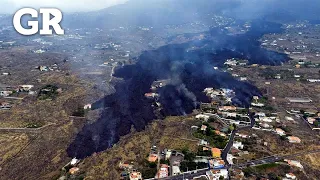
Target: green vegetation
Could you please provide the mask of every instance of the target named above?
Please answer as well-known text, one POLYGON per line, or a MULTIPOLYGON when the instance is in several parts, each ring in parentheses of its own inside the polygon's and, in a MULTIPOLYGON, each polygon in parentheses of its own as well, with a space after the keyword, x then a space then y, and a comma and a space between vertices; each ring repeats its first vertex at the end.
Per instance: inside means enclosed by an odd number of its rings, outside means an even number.
POLYGON ((146 166, 149 168, 156 168, 157 167, 157 163, 155 162, 150 162, 146 161, 146 166))
POLYGON ((217 112, 217 109, 215 108, 209 107, 205 107, 201 109, 205 112, 217 112))
POLYGON ((75 110, 72 114, 72 116, 83 117, 85 116, 85 110, 81 107, 79 106, 76 111, 75 110))
POLYGON ((268 177, 268 179, 273 180, 278 180, 283 179, 280 177, 283 177, 283 173, 281 172, 290 172, 290 166, 286 165, 279 164, 275 163, 268 163, 270 164, 266 164, 255 166, 251 166, 244 169, 243 170, 244 173, 246 177, 249 177, 253 175, 256 176, 257 179, 268 177))
POLYGON ((58 94, 58 87, 54 85, 46 85, 45 87, 41 88, 41 89, 38 95, 38 99, 43 100, 52 100, 56 98, 58 94))
POLYGON ((319 127, 320 124, 319 121, 315 121, 314 124, 315 127, 319 127))
POLYGON ((274 110, 276 109, 271 106, 266 106, 262 108, 268 111, 272 111, 270 112, 276 111, 274 110))
POLYGON ((167 160, 161 159, 160 162, 160 164, 165 164, 169 165, 170 164, 169 160, 167 160))
POLYGON ((279 164, 273 163, 268 163, 270 164, 265 164, 256 166, 248 167, 244 169, 243 170, 244 173, 246 177, 247 177, 253 174, 260 173, 258 174, 265 172, 267 169, 276 168, 280 165, 279 164))
POLYGON ((284 130, 285 132, 290 133, 293 131, 287 126, 280 126, 282 127, 278 127, 284 130))
POLYGON ((266 104, 268 101, 268 97, 264 96, 262 98, 261 96, 258 100, 259 104, 260 103, 266 104))
POLYGON ((157 172, 157 169, 155 168, 143 168, 140 172, 142 173, 143 179, 145 179, 154 178, 157 172))
POLYGON ((189 170, 194 170, 202 168, 208 167, 207 163, 198 163, 194 162, 195 158, 196 158, 196 154, 191 152, 189 152, 189 150, 185 148, 185 149, 182 150, 182 152, 185 156, 184 155, 184 160, 185 161, 181 162, 181 168, 180 166, 181 171, 186 172, 187 170, 191 171, 189 170))
POLYGON ((210 118, 209 116, 208 123, 210 123, 215 122, 216 118, 212 116, 210 118))
POLYGON ((234 124, 230 125, 228 128, 228 132, 230 133, 234 130, 236 129, 236 125, 234 124))
POLYGON ((143 167, 145 168, 140 169, 140 173, 141 172, 144 179, 154 178, 155 174, 156 176, 157 170, 157 163, 153 162, 148 162, 146 159, 143 164, 144 164, 143 167))
POLYGON ((185 162, 181 162, 181 166, 180 167, 181 171, 185 172, 188 171, 199 169, 205 168, 209 166, 207 165, 209 164, 201 162, 199 163, 187 161, 183 161, 185 162))
POLYGON ((276 77, 274 76, 280 75, 281 77, 281 79, 293 79, 294 77, 294 72, 289 70, 274 70, 270 68, 265 68, 267 69, 261 70, 261 74, 260 72, 259 76, 263 77, 267 80, 269 79, 273 79, 276 77))
POLYGON ((217 107, 213 107, 210 105, 203 105, 202 103, 201 108, 201 110, 205 112, 217 112, 217 107))
POLYGON ((238 109, 235 111, 239 114, 247 114, 248 113, 248 109, 238 109))
POLYGON ((203 146, 199 146, 197 154, 199 156, 211 156, 212 154, 210 150, 208 151, 203 151, 203 146))
POLYGON ((235 117, 228 117, 228 119, 236 120, 241 121, 245 121, 250 122, 250 119, 246 117, 242 117, 238 115, 235 117))
POLYGON ((191 152, 189 152, 189 150, 185 148, 182 150, 182 152, 184 155, 185 162, 186 161, 194 161, 196 157, 196 154, 191 152))
MULTIPOLYGON (((218 148, 223 149, 226 145, 228 143, 228 139, 219 135, 217 135, 212 127, 210 127, 208 123, 204 123, 207 127, 206 131, 201 131, 200 128, 195 132, 192 134, 197 138, 207 140, 209 143, 211 145, 218 148)), ((234 128, 233 125, 232 128, 234 128)))
POLYGON ((255 168, 259 171, 263 171, 267 169, 274 168, 279 166, 279 164, 273 163, 269 163, 271 164, 266 164, 260 165, 253 167, 255 168))
POLYGON ((28 123, 26 126, 26 128, 39 128, 43 126, 43 124, 42 123, 32 122, 33 123, 28 123))
POLYGON ((268 173, 268 178, 271 180, 282 180, 282 177, 277 175, 278 174, 276 174, 272 172, 273 173, 268 173))

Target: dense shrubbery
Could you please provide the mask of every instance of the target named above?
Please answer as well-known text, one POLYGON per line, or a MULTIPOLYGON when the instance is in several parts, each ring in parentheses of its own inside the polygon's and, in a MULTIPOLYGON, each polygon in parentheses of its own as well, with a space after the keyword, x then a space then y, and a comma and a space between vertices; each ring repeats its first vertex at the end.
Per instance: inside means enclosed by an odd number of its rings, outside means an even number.
POLYGON ((259 76, 263 77, 268 80, 269 79, 275 79, 275 76, 280 75, 282 79, 290 79, 294 78, 294 73, 293 71, 285 70, 274 70, 270 68, 265 68, 267 69, 262 70, 260 74, 259 75, 259 76))
POLYGON ((208 163, 199 162, 199 163, 187 161, 183 161, 185 162, 181 162, 181 168, 180 166, 181 171, 186 172, 187 170, 189 171, 198 169, 202 169, 208 167, 208 163))
POLYGON ((155 168, 145 168, 141 170, 142 175, 144 179, 154 178, 157 172, 157 169, 155 168))
POLYGON ((83 117, 85 116, 85 111, 82 107, 78 107, 77 110, 72 113, 72 116, 83 117))
POLYGON ((197 154, 199 156, 211 156, 212 154, 210 150, 206 151, 203 151, 203 147, 201 146, 199 146, 197 154))
POLYGON ((45 87, 41 88, 41 89, 38 95, 38 99, 43 100, 52 100, 56 98, 58 94, 58 87, 54 85, 46 85, 45 87))
POLYGON ((228 139, 219 135, 216 134, 213 128, 212 128, 207 124, 206 123, 203 125, 207 125, 207 130, 204 132, 199 129, 195 132, 192 134, 197 138, 207 140, 209 143, 211 145, 218 148, 223 149, 226 145, 228 143, 228 139))
POLYGON ((40 123, 34 122, 32 123, 28 123, 26 126, 26 128, 38 128, 44 126, 40 123))
POLYGON ((144 168, 139 171, 141 172, 144 179, 154 178, 157 172, 157 163, 153 162, 148 162, 146 159, 144 163, 144 168))

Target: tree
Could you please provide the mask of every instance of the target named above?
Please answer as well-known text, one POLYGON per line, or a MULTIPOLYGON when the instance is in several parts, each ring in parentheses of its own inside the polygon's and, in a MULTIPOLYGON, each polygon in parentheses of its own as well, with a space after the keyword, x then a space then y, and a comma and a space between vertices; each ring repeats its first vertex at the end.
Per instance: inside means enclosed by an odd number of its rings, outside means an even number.
POLYGON ((280 136, 281 141, 282 140, 286 140, 287 139, 286 136, 280 136))
POLYGON ((230 125, 228 129, 229 132, 231 132, 235 129, 234 125, 230 125))
POLYGON ((76 111, 73 112, 72 116, 83 117, 85 116, 85 110, 81 107, 79 106, 76 111))
POLYGON ((215 118, 213 117, 209 117, 208 122, 214 122, 215 120, 215 118))
POLYGON ((161 159, 160 162, 160 164, 165 164, 169 165, 170 164, 169 160, 167 160, 161 159))
POLYGON ((148 167, 151 168, 156 168, 157 166, 158 165, 154 162, 148 162, 148 167))
POLYGON ((316 127, 319 127, 319 121, 315 121, 314 124, 316 127))

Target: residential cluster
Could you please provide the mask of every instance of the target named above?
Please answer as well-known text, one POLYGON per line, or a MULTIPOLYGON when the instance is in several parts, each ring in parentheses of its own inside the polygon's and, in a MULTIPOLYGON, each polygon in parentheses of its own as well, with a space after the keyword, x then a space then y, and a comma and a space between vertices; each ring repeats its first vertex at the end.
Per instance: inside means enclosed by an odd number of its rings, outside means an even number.
POLYGON ((32 90, 34 87, 34 85, 21 85, 17 86, 4 86, 0 87, 0 109, 3 110, 10 110, 12 107, 14 103, 13 99, 14 100, 17 100, 22 99, 26 95, 35 95, 36 93, 36 91, 32 91, 32 90))

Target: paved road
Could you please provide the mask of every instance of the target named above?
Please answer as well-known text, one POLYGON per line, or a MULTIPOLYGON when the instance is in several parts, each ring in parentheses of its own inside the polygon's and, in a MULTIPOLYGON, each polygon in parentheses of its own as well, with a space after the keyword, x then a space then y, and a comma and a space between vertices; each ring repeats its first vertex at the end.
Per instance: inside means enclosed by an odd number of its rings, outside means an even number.
MULTIPOLYGON (((202 175, 206 175, 206 171, 208 171, 208 169, 200 169, 202 170, 197 170, 197 171, 198 172, 194 173, 195 171, 192 171, 186 172, 183 174, 175 176, 167 177, 168 178, 163 178, 160 180, 179 180, 188 179, 192 180, 193 178, 198 177, 202 175)), ((155 180, 154 178, 152 179, 147 179, 150 180, 155 180)))
POLYGON ((228 126, 228 125, 225 121, 221 119, 221 117, 216 114, 210 113, 204 113, 204 115, 207 115, 215 117, 215 118, 225 125, 228 126))
POLYGON ((294 158, 296 157, 305 155, 315 153, 320 153, 320 149, 318 150, 314 150, 302 152, 294 154, 281 156, 277 155, 266 157, 258 160, 254 160, 249 162, 235 165, 232 165, 232 167, 236 167, 241 168, 254 165, 259 165, 271 163, 283 160, 285 159, 289 159, 294 158))
POLYGON ((249 117, 251 122, 250 126, 238 127, 240 128, 238 128, 233 131, 232 132, 230 136, 229 141, 222 153, 221 158, 222 156, 222 158, 225 162, 228 167, 229 165, 229 164, 227 160, 227 155, 232 147, 233 146, 234 138, 236 133, 242 130, 249 129, 253 128, 255 124, 255 120, 252 113, 251 114, 249 110, 248 111, 248 117, 249 117))
MULTIPOLYGON (((286 159, 289 159, 308 154, 316 153, 320 153, 320 149, 318 150, 314 150, 302 152, 294 154, 281 156, 279 155, 275 155, 266 157, 258 160, 254 160, 249 162, 235 165, 230 165, 227 161, 227 155, 232 147, 234 138, 236 133, 239 131, 253 128, 255 124, 256 123, 252 113, 248 112, 249 117, 251 122, 250 126, 247 126, 238 128, 231 133, 228 144, 225 148, 222 153, 222 159, 226 162, 227 166, 226 166, 228 169, 232 167, 243 168, 249 166, 255 165, 259 165, 271 163, 279 161, 286 159)), ((206 171, 210 170, 208 169, 201 169, 203 170, 199 170, 195 173, 191 173, 195 171, 193 171, 187 172, 181 175, 168 177, 160 180, 175 180, 192 179, 199 176, 206 175, 206 171)))
MULTIPOLYGON (((295 158, 295 157, 309 154, 316 153, 320 153, 320 149, 318 150, 314 150, 303 152, 298 153, 289 155, 280 156, 276 155, 267 157, 257 160, 252 161, 245 163, 229 166, 228 168, 232 167, 243 168, 249 166, 255 165, 259 165, 271 163, 287 159, 295 158)), ((191 173, 195 171, 192 171, 184 173, 184 175, 173 176, 165 178, 160 179, 163 180, 175 180, 192 179, 199 176, 206 175, 206 171, 210 170, 208 169, 202 169, 200 170, 199 170, 195 173, 191 173)), ((154 179, 150 179, 148 180, 152 180, 154 179)))
POLYGON ((0 132, 10 132, 21 133, 36 132, 37 132, 45 128, 56 124, 54 123, 48 123, 47 125, 37 128, 0 128, 0 132))

